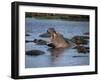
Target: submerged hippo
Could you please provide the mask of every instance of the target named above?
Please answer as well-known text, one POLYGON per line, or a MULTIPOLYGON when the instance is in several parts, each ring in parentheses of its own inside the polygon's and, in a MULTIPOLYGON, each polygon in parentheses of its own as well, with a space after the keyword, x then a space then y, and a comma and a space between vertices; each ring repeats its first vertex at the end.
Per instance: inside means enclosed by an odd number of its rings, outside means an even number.
POLYGON ((64 48, 69 47, 69 43, 66 42, 64 38, 60 33, 56 32, 54 28, 50 28, 46 31, 50 34, 50 41, 53 45, 53 47, 58 48, 64 48))

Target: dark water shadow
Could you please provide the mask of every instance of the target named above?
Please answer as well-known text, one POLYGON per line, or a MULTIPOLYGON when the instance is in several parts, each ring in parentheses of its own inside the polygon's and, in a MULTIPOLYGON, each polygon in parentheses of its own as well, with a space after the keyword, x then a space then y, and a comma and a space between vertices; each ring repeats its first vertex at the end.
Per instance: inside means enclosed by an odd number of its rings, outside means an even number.
POLYGON ((45 52, 40 50, 29 50, 31 51, 26 51, 26 55, 33 56, 37 56, 45 54, 45 52))
POLYGON ((65 48, 49 48, 48 50, 51 54, 51 56, 56 57, 58 57, 64 52, 65 48))
POLYGON ((65 50, 65 48, 49 48, 48 50, 50 53, 50 60, 51 58, 50 64, 53 66, 55 66, 55 62, 57 62, 58 58, 59 60, 65 50))

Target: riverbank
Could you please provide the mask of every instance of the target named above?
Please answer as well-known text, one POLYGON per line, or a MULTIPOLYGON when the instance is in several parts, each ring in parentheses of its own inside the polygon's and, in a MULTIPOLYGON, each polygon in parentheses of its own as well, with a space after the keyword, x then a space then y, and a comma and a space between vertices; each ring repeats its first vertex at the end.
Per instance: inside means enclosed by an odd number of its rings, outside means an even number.
POLYGON ((29 18, 35 17, 33 18, 44 19, 59 19, 63 20, 76 21, 89 21, 89 16, 87 15, 77 15, 63 14, 54 14, 40 13, 28 13, 30 12, 26 13, 26 18, 31 17, 29 18))

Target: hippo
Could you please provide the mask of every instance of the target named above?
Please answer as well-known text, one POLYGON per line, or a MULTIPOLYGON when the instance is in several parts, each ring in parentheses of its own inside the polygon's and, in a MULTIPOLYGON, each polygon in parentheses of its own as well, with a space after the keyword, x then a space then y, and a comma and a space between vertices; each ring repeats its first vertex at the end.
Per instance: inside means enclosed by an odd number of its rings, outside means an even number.
POLYGON ((65 41, 64 37, 62 36, 64 35, 59 34, 61 33, 56 32, 54 28, 50 28, 46 31, 50 34, 49 40, 50 38, 50 42, 51 42, 53 47, 58 48, 65 48, 69 47, 69 43, 65 41))
POLYGON ((89 51, 89 47, 81 46, 77 46, 74 48, 78 50, 76 51, 79 53, 88 53, 89 51))

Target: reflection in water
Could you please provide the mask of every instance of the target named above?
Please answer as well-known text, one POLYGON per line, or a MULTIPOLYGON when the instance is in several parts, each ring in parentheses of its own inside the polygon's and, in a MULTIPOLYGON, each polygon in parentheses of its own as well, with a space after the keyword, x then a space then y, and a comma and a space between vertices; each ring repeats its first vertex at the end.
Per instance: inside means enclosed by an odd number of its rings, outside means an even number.
POLYGON ((48 51, 49 51, 51 55, 50 60, 51 58, 51 65, 54 65, 55 67, 55 62, 57 62, 57 58, 58 60, 63 53, 65 49, 66 48, 49 48, 48 51))

